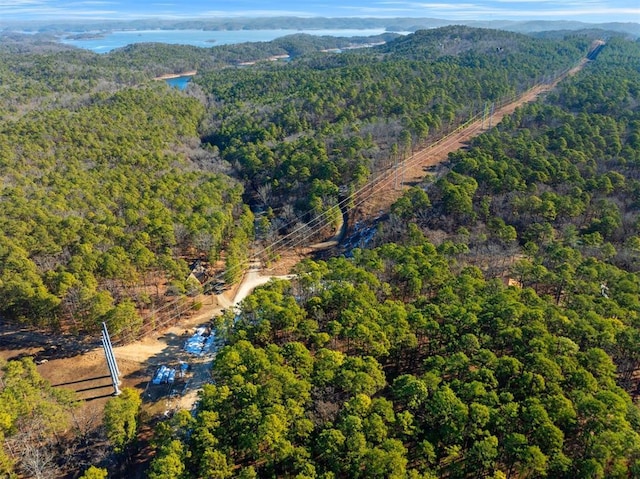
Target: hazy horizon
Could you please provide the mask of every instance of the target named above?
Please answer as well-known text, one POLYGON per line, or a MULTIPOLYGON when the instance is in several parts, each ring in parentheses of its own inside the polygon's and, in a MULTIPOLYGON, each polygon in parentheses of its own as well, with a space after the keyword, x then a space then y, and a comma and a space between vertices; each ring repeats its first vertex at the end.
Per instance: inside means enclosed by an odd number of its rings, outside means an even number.
POLYGON ((463 3, 444 0, 432 3, 397 0, 372 1, 364 0, 321 0, 302 4, 298 1, 286 0, 275 2, 252 0, 221 1, 213 2, 197 0, 182 4, 175 3, 170 0, 144 0, 133 2, 114 0, 0 0, 0 22, 43 22, 54 23, 74 21, 119 21, 153 19, 172 20, 198 19, 202 20, 235 17, 266 17, 283 16, 306 17, 369 17, 388 18, 411 17, 466 21, 473 20, 489 21, 496 20, 527 21, 531 20, 566 21, 577 21, 591 23, 620 22, 640 23, 640 7, 637 0, 614 0, 610 1, 592 0, 473 0, 463 3))

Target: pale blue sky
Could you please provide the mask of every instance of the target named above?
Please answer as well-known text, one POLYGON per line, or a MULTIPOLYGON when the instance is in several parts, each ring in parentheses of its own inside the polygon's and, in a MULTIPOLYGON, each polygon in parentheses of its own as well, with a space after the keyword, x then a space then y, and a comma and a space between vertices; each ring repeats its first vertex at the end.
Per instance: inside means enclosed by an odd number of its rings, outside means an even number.
POLYGON ((195 0, 189 1, 163 0, 0 0, 0 22, 15 20, 63 21, 74 20, 130 20, 142 18, 168 18, 172 19, 245 16, 249 17, 282 15, 291 16, 359 17, 427 17, 454 20, 574 20, 588 22, 640 22, 640 0, 470 0, 462 2, 439 0, 432 2, 393 0, 310 0, 306 2, 295 0, 267 1, 253 0, 195 0))

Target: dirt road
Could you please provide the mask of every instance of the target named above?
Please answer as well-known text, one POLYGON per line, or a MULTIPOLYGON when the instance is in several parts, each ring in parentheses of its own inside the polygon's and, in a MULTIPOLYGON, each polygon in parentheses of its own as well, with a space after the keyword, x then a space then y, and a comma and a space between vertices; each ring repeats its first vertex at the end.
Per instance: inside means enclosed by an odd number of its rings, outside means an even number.
POLYGON ((419 150, 403 161, 398 168, 387 170, 374 179, 365 187, 361 189, 355 201, 355 208, 350 212, 352 221, 365 222, 369 219, 378 215, 380 211, 388 211, 391 205, 400 198, 406 189, 404 185, 416 184, 424 179, 426 175, 425 170, 446 161, 449 154, 458 150, 466 145, 471 139, 496 125, 506 116, 511 114, 519 107, 527 103, 535 101, 538 97, 552 90, 562 80, 577 73, 589 62, 585 57, 577 65, 561 74, 550 83, 538 85, 526 91, 523 95, 496 108, 490 117, 484 118, 480 117, 463 125, 445 137, 426 147, 419 150))
MULTIPOLYGON (((274 277, 288 278, 288 276, 263 275, 258 264, 254 263, 247 271, 238 287, 219 295, 204 296, 202 309, 196 314, 182 321, 177 325, 157 332, 141 340, 114 348, 114 353, 122 374, 122 387, 132 387, 146 391, 154 373, 160 365, 177 365, 182 361, 188 362, 191 367, 187 384, 177 381, 174 388, 164 385, 159 389, 164 399, 153 412, 178 408, 191 408, 197 399, 197 392, 209 378, 212 355, 198 356, 191 355, 184 351, 185 340, 198 328, 209 323, 212 317, 221 314, 222 310, 238 304, 258 286, 266 283, 274 277)), ((93 346, 55 359, 45 360, 38 365, 39 372, 54 385, 77 391, 79 397, 88 401, 86 406, 93 411, 100 411, 113 392, 105 357, 101 348, 93 346)), ((43 346, 36 347, 37 341, 24 342, 26 347, 0 351, 0 357, 7 359, 25 354, 29 355, 42 354, 43 346)), ((0 330, 0 336, 8 341, 15 336, 20 339, 22 332, 0 330)), ((54 338, 49 337, 48 343, 55 343, 54 338)))
MULTIPOLYGON (((450 152, 456 151, 472 138, 498 123, 506 116, 525 103, 533 101, 542 94, 551 90, 566 75, 577 72, 584 64, 583 62, 550 84, 536 86, 529 90, 519 98, 496 109, 488 120, 481 118, 469 122, 451 134, 432 145, 417 152, 402 163, 402 177, 404 182, 413 183, 423 179, 425 175, 425 167, 435 165, 445 160, 450 152)), ((373 205, 361 201, 359 213, 371 218, 371 211, 386 210, 403 192, 395 187, 398 173, 391 171, 376 184, 375 194, 369 194, 368 199, 373 205)), ((258 286, 266 283, 273 277, 289 278, 289 275, 278 276, 262 275, 260 271, 261 265, 256 262, 252 262, 244 276, 231 301, 226 296, 218 297, 218 304, 222 307, 228 308, 238 304, 258 286)), ((208 361, 198 363, 196 377, 188 392, 176 403, 178 407, 187 408, 192 406, 197 396, 196 392, 208 374, 208 361)), ((344 234, 346 226, 344 222, 338 228, 334 238, 322 243, 305 247, 305 250, 310 251, 327 248, 336 245, 344 234)))

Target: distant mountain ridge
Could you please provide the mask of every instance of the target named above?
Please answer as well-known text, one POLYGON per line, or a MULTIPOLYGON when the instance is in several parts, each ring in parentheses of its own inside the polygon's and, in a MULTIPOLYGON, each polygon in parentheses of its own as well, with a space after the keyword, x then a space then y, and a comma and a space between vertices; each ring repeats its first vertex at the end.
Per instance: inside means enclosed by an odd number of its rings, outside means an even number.
POLYGON ((168 20, 150 19, 121 22, 114 21, 77 23, 13 22, 0 22, 0 28, 44 32, 74 32, 107 30, 178 29, 227 30, 294 29, 306 30, 313 29, 359 29, 384 28, 390 31, 402 31, 411 32, 421 29, 460 24, 475 27, 498 29, 524 33, 559 30, 571 30, 598 29, 627 34, 636 38, 640 37, 640 23, 627 22, 591 23, 564 20, 552 21, 537 20, 520 22, 503 20, 479 21, 457 21, 433 18, 416 18, 412 17, 384 18, 351 17, 339 18, 310 17, 265 17, 261 18, 233 18, 178 20, 168 20))

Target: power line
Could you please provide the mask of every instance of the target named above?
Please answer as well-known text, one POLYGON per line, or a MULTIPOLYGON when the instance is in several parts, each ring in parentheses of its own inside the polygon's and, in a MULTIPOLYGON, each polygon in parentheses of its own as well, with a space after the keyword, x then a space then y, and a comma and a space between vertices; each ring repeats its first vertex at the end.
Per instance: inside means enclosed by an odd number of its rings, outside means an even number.
MULTIPOLYGON (((477 113, 453 130, 406 159, 402 161, 397 161, 391 168, 381 169, 369 181, 333 206, 338 208, 341 213, 350 211, 363 204, 376 193, 395 180, 397 187, 398 168, 402 168, 403 181, 406 168, 416 166, 426 159, 428 155, 436 154, 444 147, 444 143, 457 135, 462 131, 472 126, 474 122, 479 122, 473 132, 484 129, 484 123, 487 118, 488 103, 483 110, 477 113)), ((309 210, 302 215, 314 215, 311 221, 297 225, 292 221, 285 224, 285 228, 293 226, 293 230, 260 249, 253 257, 274 257, 283 251, 294 249, 303 244, 308 243, 308 239, 317 231, 321 230, 332 224, 334 220, 332 209, 328 209, 318 215, 309 210)), ((174 312, 162 321, 156 322, 151 328, 146 330, 147 334, 162 328, 179 318, 193 306, 184 297, 180 297, 151 311, 143 320, 154 319, 174 307, 174 312)), ((224 278, 225 273, 235 273, 245 269, 254 261, 249 258, 240 262, 235 266, 210 278, 202 284, 203 287, 219 282, 224 278)), ((569 73, 575 66, 562 71, 547 83, 537 83, 520 95, 522 99, 536 90, 546 87, 552 87, 569 73)), ((513 99, 506 96, 496 103, 498 109, 517 100, 517 93, 513 99)), ((139 334, 131 332, 120 338, 122 342, 138 339, 139 334)), ((492 102, 489 119, 491 129, 496 102, 492 102)))
MULTIPOLYGON (((292 231, 282 236, 270 244, 262 248, 255 256, 273 256, 283 251, 294 249, 307 242, 312 233, 302 234, 306 231, 322 229, 330 225, 334 220, 331 212, 327 210, 316 216, 309 222, 300 224, 292 231)), ((335 206, 341 210, 350 211, 363 203, 394 180, 394 168, 381 171, 369 181, 349 196, 338 202, 335 206)), ((165 320, 156 323, 151 329, 147 328, 147 334, 162 328, 180 317, 190 309, 191 305, 182 296, 175 300, 167 303, 149 313, 146 318, 153 318, 175 307, 174 314, 169 315, 165 320)), ((437 140, 429 147, 413 155, 401 163, 403 168, 419 163, 423 159, 425 150, 432 154, 438 152, 442 147, 444 142, 458 134, 476 120, 479 115, 475 115, 471 119, 459 126, 453 131, 437 140)), ((205 282, 203 286, 222 280, 224 272, 216 275, 205 282)), ((124 342, 137 339, 139 335, 131 332, 119 339, 124 342)), ((243 269, 253 261, 248 259, 239 263, 231 271, 243 269)))

